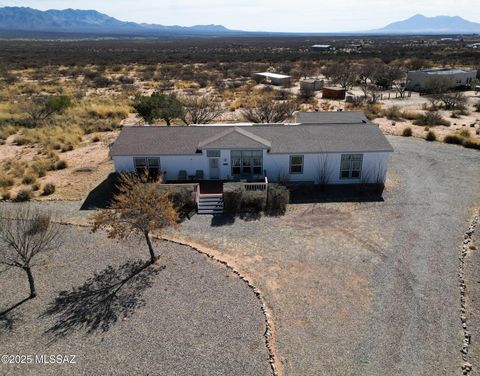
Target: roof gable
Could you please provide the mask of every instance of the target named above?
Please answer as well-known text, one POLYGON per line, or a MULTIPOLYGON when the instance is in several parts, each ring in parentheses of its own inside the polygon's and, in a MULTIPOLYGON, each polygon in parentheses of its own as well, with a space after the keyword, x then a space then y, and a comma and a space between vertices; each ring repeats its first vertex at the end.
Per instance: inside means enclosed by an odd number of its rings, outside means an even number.
POLYGON ((198 143, 198 149, 215 148, 247 148, 252 147, 271 148, 271 143, 267 140, 244 129, 237 127, 233 127, 198 143))

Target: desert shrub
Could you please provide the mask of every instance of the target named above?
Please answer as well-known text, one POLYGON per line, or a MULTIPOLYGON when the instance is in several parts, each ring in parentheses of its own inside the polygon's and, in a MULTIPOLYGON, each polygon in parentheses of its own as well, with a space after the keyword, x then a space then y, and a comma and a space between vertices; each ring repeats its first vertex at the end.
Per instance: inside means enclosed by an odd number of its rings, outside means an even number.
POLYGON ((32 144, 38 144, 46 149, 52 149, 66 151, 71 150, 82 140, 83 132, 79 126, 71 126, 67 127, 59 126, 47 126, 49 127, 44 127, 28 129, 23 129, 19 134, 14 137, 13 142, 19 145, 32 144))
POLYGON ((413 136, 412 135, 412 128, 410 127, 406 127, 402 132, 402 136, 407 137, 413 136))
POLYGON ((195 196, 193 186, 187 186, 178 185, 174 186, 161 186, 161 189, 168 190, 168 195, 170 200, 175 208, 179 214, 180 218, 183 218, 195 209, 195 196))
POLYGON ((4 172, 0 171, 0 188, 7 188, 13 186, 15 182, 12 176, 4 172))
POLYGON ((11 194, 8 190, 4 190, 0 192, 0 200, 7 201, 5 200, 10 200, 11 196, 11 194))
POLYGON ((459 131, 459 134, 461 137, 468 138, 471 136, 469 130, 467 129, 463 129, 459 131))
POLYGON ((406 111, 406 110, 401 112, 401 117, 407 120, 417 120, 423 116, 423 114, 416 112, 410 111, 406 111))
POLYGON ((28 172, 23 176, 22 180, 22 184, 29 185, 35 183, 36 179, 36 177, 32 172, 28 172))
POLYGON ((2 125, 4 126, 0 126, 0 140, 5 140, 10 136, 16 133, 18 129, 15 126, 11 125, 2 125))
POLYGON ((394 106, 389 107, 386 109, 382 111, 384 116, 389 119, 392 120, 399 120, 402 118, 402 114, 399 107, 394 105, 394 106))
POLYGON ((244 190, 241 199, 241 203, 240 208, 242 212, 259 213, 263 211, 265 203, 265 192, 259 191, 250 191, 244 190))
POLYGON ((22 202, 29 201, 32 197, 32 191, 29 189, 22 189, 16 194, 15 199, 15 201, 18 202, 22 202))
POLYGON ((47 183, 43 186, 43 190, 42 195, 47 196, 53 194, 55 192, 56 188, 55 184, 51 183, 47 183))
POLYGON ((265 211, 267 215, 281 215, 285 214, 289 200, 289 190, 285 186, 275 183, 271 183, 268 187, 268 194, 266 206, 265 211))
POLYGON ((54 170, 61 170, 66 168, 67 166, 67 162, 64 160, 59 160, 54 163, 54 170))
POLYGON ((436 141, 437 138, 435 133, 432 131, 428 131, 428 132, 425 139, 428 141, 436 141))
POLYGON ((462 137, 458 135, 452 134, 453 135, 449 135, 445 136, 444 141, 445 143, 450 144, 456 144, 460 145, 463 143, 463 139, 462 137))
POLYGON ((31 185, 31 187, 32 191, 36 192, 37 191, 40 189, 40 185, 37 183, 35 183, 31 185))
POLYGON ((442 118, 442 117, 438 112, 434 111, 428 111, 424 114, 421 114, 414 122, 415 125, 426 126, 435 126, 437 125, 450 126, 450 122, 442 118))
POLYGON ((464 139, 463 142, 463 146, 467 148, 470 148, 480 150, 480 142, 469 139, 464 139))
POLYGON ((479 101, 475 103, 474 106, 476 112, 480 112, 480 101, 479 101))
POLYGON ((243 195, 244 191, 244 187, 242 183, 235 183, 226 183, 223 185, 224 197, 224 208, 226 212, 233 213, 237 213, 240 209, 243 195))
POLYGON ((100 140, 101 139, 99 134, 97 133, 95 133, 92 138, 92 142, 99 142, 100 140))

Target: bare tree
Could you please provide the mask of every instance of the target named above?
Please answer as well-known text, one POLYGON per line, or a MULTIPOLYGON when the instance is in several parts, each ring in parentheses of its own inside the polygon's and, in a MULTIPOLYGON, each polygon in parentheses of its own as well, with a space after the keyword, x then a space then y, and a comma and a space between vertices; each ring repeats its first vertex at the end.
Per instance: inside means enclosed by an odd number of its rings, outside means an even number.
POLYGON ((432 109, 436 109, 443 100, 443 98, 449 90, 449 83, 448 79, 438 75, 433 76, 426 79, 423 85, 424 89, 427 94, 432 107, 432 109))
POLYGON ((109 237, 119 239, 126 239, 135 234, 139 234, 145 237, 149 252, 151 264, 155 262, 156 258, 150 236, 152 232, 159 232, 168 227, 177 225, 178 214, 168 196, 168 192, 162 192, 160 188, 160 181, 150 183, 146 183, 144 178, 133 175, 120 175, 120 183, 116 186, 119 192, 115 197, 114 201, 109 208, 99 211, 94 217, 94 222, 92 230, 94 232, 102 228, 106 230, 109 237))
POLYGON ((7 267, 16 267, 22 269, 26 274, 28 279, 30 290, 30 294, 29 298, 34 298, 36 294, 34 279, 32 272, 32 267, 35 266, 34 261, 37 255, 54 249, 59 246, 60 226, 52 222, 50 214, 23 204, 21 204, 10 210, 6 209, 2 210, 0 221, 0 243, 0 263, 7 267))
POLYGON ((328 154, 321 154, 315 164, 316 171, 317 175, 317 181, 320 187, 324 188, 330 181, 334 172, 332 164, 329 158, 328 154))
POLYGON ((384 64, 378 60, 372 59, 373 60, 368 60, 359 65, 358 70, 358 78, 360 83, 360 87, 364 93, 364 96, 367 97, 376 86, 377 88, 376 82, 381 78, 384 71, 385 71, 384 64))
POLYGON ((53 115, 61 113, 66 109, 72 105, 70 97, 66 96, 38 96, 27 102, 21 103, 21 108, 23 112, 27 114, 29 122, 31 126, 36 126, 41 124, 45 122, 50 119, 53 115))
POLYGON ((224 113, 224 109, 219 101, 215 100, 213 97, 205 96, 185 96, 180 98, 185 110, 185 114, 182 120, 186 125, 191 124, 206 124, 212 121, 217 118, 224 113))
POLYGON ((358 76, 358 73, 355 65, 347 61, 343 62, 337 63, 331 63, 322 69, 322 73, 334 84, 341 85, 342 88, 349 89, 354 85, 356 80, 358 76))
POLYGON ((291 101, 274 101, 270 98, 266 97, 256 101, 254 106, 246 109, 243 111, 243 115, 247 121, 255 123, 279 123, 291 118, 297 107, 295 103, 291 101))

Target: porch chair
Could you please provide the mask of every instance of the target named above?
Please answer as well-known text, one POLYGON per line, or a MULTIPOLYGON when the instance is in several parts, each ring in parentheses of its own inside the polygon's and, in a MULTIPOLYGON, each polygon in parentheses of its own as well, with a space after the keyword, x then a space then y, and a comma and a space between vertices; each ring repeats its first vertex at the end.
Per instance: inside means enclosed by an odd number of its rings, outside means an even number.
POLYGON ((196 170, 195 176, 195 180, 203 180, 204 178, 204 174, 203 170, 196 170))
POLYGON ((186 170, 180 170, 178 173, 178 180, 182 181, 186 181, 187 179, 187 174, 186 170))

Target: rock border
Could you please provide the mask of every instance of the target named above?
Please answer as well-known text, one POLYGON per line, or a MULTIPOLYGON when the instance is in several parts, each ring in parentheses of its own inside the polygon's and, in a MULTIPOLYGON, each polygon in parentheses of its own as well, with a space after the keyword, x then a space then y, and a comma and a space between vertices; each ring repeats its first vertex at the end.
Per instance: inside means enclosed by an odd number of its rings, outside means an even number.
POLYGON ((460 295, 460 319, 462 324, 463 336, 463 340, 462 347, 460 351, 462 355, 462 360, 463 360, 461 368, 463 375, 467 375, 473 370, 472 364, 468 360, 468 354, 471 341, 471 334, 468 329, 466 312, 467 310, 466 299, 465 297, 467 288, 465 278, 465 261, 468 251, 468 246, 473 240, 472 238, 478 223, 480 211, 479 210, 473 218, 469 227, 463 236, 463 242, 459 258, 459 270, 458 275, 460 295))
POLYGON ((213 249, 198 243, 174 237, 162 236, 155 236, 157 239, 181 245, 186 246, 199 253, 206 256, 213 261, 221 264, 231 271, 247 284, 249 288, 253 291, 261 306, 261 309, 265 319, 266 329, 264 333, 265 343, 269 356, 269 363, 273 376, 282 376, 283 374, 278 358, 276 355, 275 340, 275 329, 270 310, 267 306, 263 297, 260 291, 256 286, 252 284, 248 277, 247 277, 227 262, 219 258, 212 253, 213 249))

